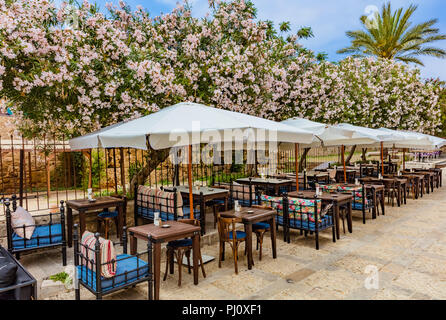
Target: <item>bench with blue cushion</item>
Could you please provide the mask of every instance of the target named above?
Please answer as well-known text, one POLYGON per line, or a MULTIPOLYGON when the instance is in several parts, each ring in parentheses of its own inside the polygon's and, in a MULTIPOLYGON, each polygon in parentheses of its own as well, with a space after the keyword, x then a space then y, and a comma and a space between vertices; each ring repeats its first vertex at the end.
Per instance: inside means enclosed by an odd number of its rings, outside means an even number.
MULTIPOLYGON (((133 255, 127 254, 127 227, 123 228, 122 242, 111 244, 114 245, 121 244, 123 248, 123 254, 117 254, 115 258, 111 255, 104 255, 101 248, 101 244, 105 244, 105 239, 100 238, 99 233, 95 234, 95 240, 92 247, 91 242, 83 243, 79 238, 79 228, 77 224, 74 227, 74 263, 76 268, 79 284, 83 286, 96 296, 99 301, 105 295, 123 289, 134 286, 142 282, 148 281, 148 296, 150 300, 153 296, 152 285, 152 265, 142 259, 143 256, 147 256, 150 262, 152 258, 152 245, 151 241, 147 241, 147 250, 133 255), (108 270, 113 269, 106 264, 112 264, 116 266, 114 273, 108 272, 107 275, 113 275, 109 277, 104 277, 104 267, 108 270), (101 261, 106 256, 109 261, 101 261), (94 263, 86 262, 90 261, 94 263)), ((80 300, 80 286, 75 289, 75 296, 76 300, 80 300)), ((106 246, 103 248, 111 248, 106 246)))
POLYGON ((15 254, 18 259, 20 258, 20 253, 40 249, 61 246, 62 250, 62 264, 66 267, 66 238, 65 213, 64 200, 60 201, 60 211, 55 213, 32 215, 36 222, 35 222, 33 234, 30 239, 26 239, 19 236, 12 225, 12 214, 17 208, 17 198, 14 194, 12 197, 12 212, 10 208, 10 203, 7 199, 4 203, 6 207, 6 227, 8 250, 10 253, 15 254))
POLYGON ((15 232, 13 234, 12 243, 14 250, 21 249, 43 247, 47 245, 60 244, 62 243, 62 231, 61 224, 54 224, 52 225, 42 225, 36 226, 31 239, 25 239, 18 236, 15 232))
MULTIPOLYGON (((100 282, 102 291, 106 292, 113 289, 115 290, 133 283, 146 277, 147 277, 149 269, 147 262, 144 261, 134 256, 131 256, 127 254, 121 254, 116 257, 117 261, 116 274, 113 278, 105 278, 101 276, 101 280, 100 282)), ((92 291, 96 291, 96 273, 85 266, 77 266, 77 273, 78 279, 82 281, 86 286, 90 287, 92 291)))

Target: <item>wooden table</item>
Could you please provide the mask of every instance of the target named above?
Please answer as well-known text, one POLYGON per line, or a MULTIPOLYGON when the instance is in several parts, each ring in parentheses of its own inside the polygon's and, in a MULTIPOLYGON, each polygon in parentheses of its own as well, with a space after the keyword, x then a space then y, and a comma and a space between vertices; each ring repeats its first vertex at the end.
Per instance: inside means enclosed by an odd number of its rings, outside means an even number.
MULTIPOLYGON (((359 179, 362 182, 372 184, 382 184, 386 187, 385 188, 389 193, 390 195, 390 190, 393 189, 393 191, 396 191, 397 197, 397 203, 398 207, 401 205, 400 200, 401 190, 400 192, 401 185, 400 181, 394 178, 384 178, 380 179, 375 177, 364 177, 359 179)), ((392 206, 394 206, 393 197, 392 198, 392 206)))
POLYGON ((289 187, 289 191, 291 188, 293 183, 293 179, 287 179, 267 178, 241 178, 236 180, 236 182, 240 184, 260 186, 268 187, 273 187, 275 191, 275 195, 279 195, 279 188, 283 186, 289 187))
POLYGON ((73 216, 72 209, 78 211, 79 215, 80 232, 81 236, 84 233, 86 225, 85 218, 87 211, 95 211, 112 207, 118 207, 118 228, 117 232, 120 239, 122 238, 123 228, 126 224, 125 210, 124 206, 125 202, 123 199, 109 196, 102 197, 96 198, 96 201, 92 202, 87 199, 75 200, 70 200, 66 201, 67 211, 67 238, 68 246, 71 247, 72 245, 73 231, 73 216))
MULTIPOLYGON (((252 224, 265 221, 269 223, 270 227, 271 240, 272 244, 272 252, 274 260, 277 256, 276 247, 276 224, 275 219, 276 211, 274 210, 258 208, 252 208, 242 207, 240 211, 236 212, 233 210, 228 211, 220 212, 220 216, 226 218, 235 218, 245 225, 246 239, 248 262, 248 269, 251 270, 254 263, 252 256, 252 224), (252 213, 247 213, 248 209, 254 212, 252 213)), ((222 260, 224 260, 224 248, 223 246, 222 260)))
MULTIPOLYGON (((352 195, 344 193, 340 193, 336 192, 333 193, 323 192, 321 196, 318 196, 318 199, 321 199, 323 204, 328 204, 333 203, 335 214, 335 223, 336 233, 337 239, 340 239, 339 216, 340 207, 343 205, 347 205, 348 209, 347 214, 347 224, 349 233, 352 233, 352 195)), ((288 197, 296 198, 309 199, 314 199, 315 193, 314 191, 306 191, 300 192, 296 191, 288 193, 288 197)))
POLYGON ((169 224, 171 228, 164 228, 150 224, 133 227, 129 228, 130 251, 132 255, 136 254, 137 248, 137 239, 139 239, 152 242, 153 250, 153 268, 154 290, 154 299, 159 301, 161 258, 161 243, 186 238, 192 237, 193 257, 193 268, 194 284, 198 285, 198 270, 200 246, 199 240, 200 234, 200 227, 176 221, 170 220, 164 224, 169 224))
POLYGON ((425 185, 426 189, 426 193, 430 194, 430 191, 434 192, 434 181, 436 177, 437 174, 435 172, 431 171, 420 171, 416 170, 416 173, 424 175, 425 179, 427 183, 425 185))
MULTIPOLYGON (((378 204, 377 197, 378 194, 381 194, 380 200, 381 210, 383 215, 385 215, 385 209, 384 188, 385 190, 384 185, 378 184, 365 183, 364 186, 365 190, 365 194, 367 197, 367 192, 372 190, 373 203, 374 205, 372 209, 372 219, 376 219, 377 215, 378 204)), ((338 184, 338 185, 347 187, 352 188, 357 187, 361 188, 362 186, 363 185, 349 184, 338 184)))
MULTIPOLYGON (((193 187, 192 191, 194 203, 196 201, 201 201, 202 196, 204 203, 216 199, 224 199, 224 210, 227 210, 228 207, 229 191, 230 190, 218 188, 204 187, 193 187)), ((182 197, 188 199, 189 195, 189 186, 176 186, 175 188, 181 193, 182 197)), ((202 234, 206 234, 206 224, 205 213, 202 216, 201 228, 202 226, 202 234)), ((173 187, 164 187, 164 190, 173 191, 173 187)), ((202 212, 205 212, 205 208, 203 208, 202 212)))

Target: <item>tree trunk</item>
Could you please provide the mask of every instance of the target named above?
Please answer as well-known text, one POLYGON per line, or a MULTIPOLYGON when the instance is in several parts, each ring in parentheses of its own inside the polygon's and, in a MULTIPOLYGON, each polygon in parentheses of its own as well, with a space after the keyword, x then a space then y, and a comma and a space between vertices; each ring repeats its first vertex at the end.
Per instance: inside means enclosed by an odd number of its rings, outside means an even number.
POLYGON ((352 147, 348 156, 345 161, 346 165, 350 165, 350 161, 354 154, 357 146, 355 145, 353 146, 352 147))
POLYGON ((301 156, 301 158, 299 162, 299 171, 300 173, 303 169, 303 165, 306 159, 306 157, 311 148, 305 148, 301 156))
POLYGON ((149 149, 147 155, 147 161, 140 171, 133 176, 131 183, 131 187, 133 187, 135 183, 139 185, 143 185, 151 173, 158 165, 166 160, 169 155, 169 149, 157 150, 152 149, 149 145, 149 149))
POLYGON ((366 162, 366 156, 367 148, 362 148, 362 155, 361 157, 363 162, 366 162))

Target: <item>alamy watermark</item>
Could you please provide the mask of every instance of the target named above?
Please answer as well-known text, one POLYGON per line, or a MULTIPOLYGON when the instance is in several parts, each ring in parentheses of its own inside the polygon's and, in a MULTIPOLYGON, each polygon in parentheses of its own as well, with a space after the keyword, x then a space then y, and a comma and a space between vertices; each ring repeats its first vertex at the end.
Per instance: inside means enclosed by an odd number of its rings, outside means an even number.
POLYGON ((270 163, 271 155, 277 153, 278 149, 277 131, 273 130, 246 128, 222 129, 224 130, 212 129, 201 130, 200 121, 194 121, 192 124, 192 130, 188 131, 180 128, 171 131, 168 135, 169 145, 171 146, 170 153, 170 159, 173 164, 187 164, 189 161, 188 146, 192 144, 193 152, 192 163, 197 164, 201 163, 208 164, 258 164, 265 165, 270 163))

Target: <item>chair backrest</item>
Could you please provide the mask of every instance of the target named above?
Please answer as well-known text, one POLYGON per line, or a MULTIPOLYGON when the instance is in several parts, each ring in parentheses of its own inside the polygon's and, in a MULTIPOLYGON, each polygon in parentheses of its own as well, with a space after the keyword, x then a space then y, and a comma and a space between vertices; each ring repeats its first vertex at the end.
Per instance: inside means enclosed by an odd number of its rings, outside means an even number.
POLYGON ((219 215, 218 216, 218 231, 220 240, 225 241, 230 241, 229 237, 231 232, 233 233, 233 240, 237 239, 236 238, 236 231, 235 224, 237 219, 235 218, 224 218, 219 215))
POLYGON ((159 211, 162 213, 167 213, 174 214, 176 219, 177 216, 183 217, 183 203, 181 195, 174 187, 174 191, 169 191, 157 189, 152 188, 140 185, 135 188, 135 212, 139 212, 137 207, 143 207, 155 211, 159 211))

